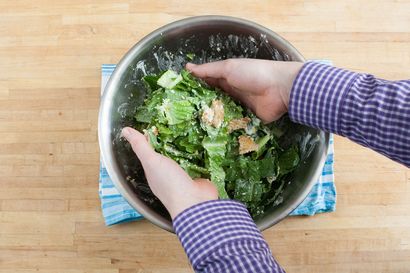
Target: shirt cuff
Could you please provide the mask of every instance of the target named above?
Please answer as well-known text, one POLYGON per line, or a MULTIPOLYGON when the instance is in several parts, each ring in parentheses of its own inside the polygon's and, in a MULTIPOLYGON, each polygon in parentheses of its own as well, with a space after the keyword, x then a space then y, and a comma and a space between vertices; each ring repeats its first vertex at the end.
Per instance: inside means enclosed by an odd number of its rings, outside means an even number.
POLYGON ((349 91, 353 82, 360 74, 316 62, 306 62, 295 79, 290 95, 289 112, 290 119, 296 122, 337 134, 341 134, 340 124, 341 120, 340 116, 342 112, 341 110, 346 95, 349 91))
POLYGON ((237 201, 229 200, 213 200, 198 204, 182 212, 174 219, 173 224, 174 229, 182 244, 194 269, 200 267, 200 263, 208 256, 215 252, 220 248, 229 243, 236 240, 251 240, 259 243, 264 244, 268 247, 266 243, 251 217, 245 206, 237 201))

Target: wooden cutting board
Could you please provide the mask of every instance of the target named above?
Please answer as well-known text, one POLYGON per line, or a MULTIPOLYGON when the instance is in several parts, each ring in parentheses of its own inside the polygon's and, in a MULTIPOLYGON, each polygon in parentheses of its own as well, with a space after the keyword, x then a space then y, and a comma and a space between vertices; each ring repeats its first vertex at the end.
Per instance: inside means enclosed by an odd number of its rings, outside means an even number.
MULTIPOLYGON (((99 155, 97 140, 97 115, 99 103, 100 65, 104 63, 116 63, 133 44, 154 29, 172 21, 193 15, 220 14, 242 17, 269 27, 290 41, 308 59, 330 59, 336 65, 357 71, 373 73, 388 79, 410 78, 410 0, 368 1, 362 0, 340 1, 317 0, 263 1, 159 1, 91 0, 0 1, 0 273, 57 272, 84 273, 191 272, 185 255, 176 237, 144 221, 107 228, 103 224, 97 190, 99 155)), ((310 217, 290 217, 264 233, 275 256, 288 272, 410 272, 410 170, 347 140, 336 136, 335 141, 336 164, 335 168, 338 193, 337 212, 310 217)))

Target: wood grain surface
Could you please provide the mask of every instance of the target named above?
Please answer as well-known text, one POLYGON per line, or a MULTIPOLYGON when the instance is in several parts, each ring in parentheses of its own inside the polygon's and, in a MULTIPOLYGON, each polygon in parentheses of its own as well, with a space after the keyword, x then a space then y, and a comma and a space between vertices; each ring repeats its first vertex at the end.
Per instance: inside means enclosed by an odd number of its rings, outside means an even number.
MULTIPOLYGON (((372 73, 388 79, 410 78, 410 0, 366 0, 332 1, 327 0, 253 1, 215 0, 201 1, 45 0, 0 0, 0 273, 62 272, 77 273, 192 272, 177 237, 143 221, 105 228, 99 207, 98 190, 99 149, 97 142, 97 115, 99 103, 100 65, 104 63, 116 63, 127 50, 142 37, 158 27, 175 20, 195 15, 220 14, 242 17, 259 23, 277 32, 291 42, 308 59, 331 59, 335 65, 358 71, 372 73)), ((335 167, 338 195, 337 212, 309 217, 291 217, 263 233, 277 259, 288 272, 410 272, 410 170, 340 137, 335 138, 336 162, 335 167)))

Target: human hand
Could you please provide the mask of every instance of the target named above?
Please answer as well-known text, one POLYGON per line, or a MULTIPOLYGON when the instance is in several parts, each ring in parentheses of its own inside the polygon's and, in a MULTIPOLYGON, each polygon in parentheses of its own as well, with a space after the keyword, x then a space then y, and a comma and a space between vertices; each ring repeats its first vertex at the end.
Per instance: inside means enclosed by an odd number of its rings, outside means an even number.
POLYGON ((299 62, 287 62, 251 59, 227 59, 229 60, 220 61, 199 65, 188 63, 186 67, 194 75, 205 80, 208 84, 222 88, 227 93, 247 106, 264 122, 271 122, 278 119, 287 112, 289 103, 291 88, 296 77, 303 64, 299 62))
POLYGON ((218 193, 216 188, 213 183, 206 179, 200 179, 192 180, 188 174, 173 160, 158 153, 156 153, 150 145, 145 136, 136 130, 126 126, 122 131, 122 136, 126 138, 131 145, 133 150, 139 159, 142 165, 149 185, 154 195, 158 197, 167 209, 173 219, 182 211, 192 206, 206 201, 218 199, 218 193))

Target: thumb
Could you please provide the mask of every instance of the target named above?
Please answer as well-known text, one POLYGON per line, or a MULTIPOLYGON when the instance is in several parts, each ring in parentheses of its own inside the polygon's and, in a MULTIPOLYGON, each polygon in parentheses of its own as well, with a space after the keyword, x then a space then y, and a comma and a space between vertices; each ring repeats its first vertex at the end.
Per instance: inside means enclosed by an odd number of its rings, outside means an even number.
POLYGON ((133 150, 141 162, 146 162, 148 158, 154 156, 155 152, 150 145, 145 136, 138 131, 134 129, 129 127, 126 127, 122 129, 122 136, 127 139, 128 142, 130 143, 133 150))
POLYGON ((226 60, 222 60, 224 61, 219 61, 198 65, 190 63, 186 64, 186 69, 190 71, 194 75, 200 78, 226 78, 226 75, 228 71, 228 61, 226 60))

